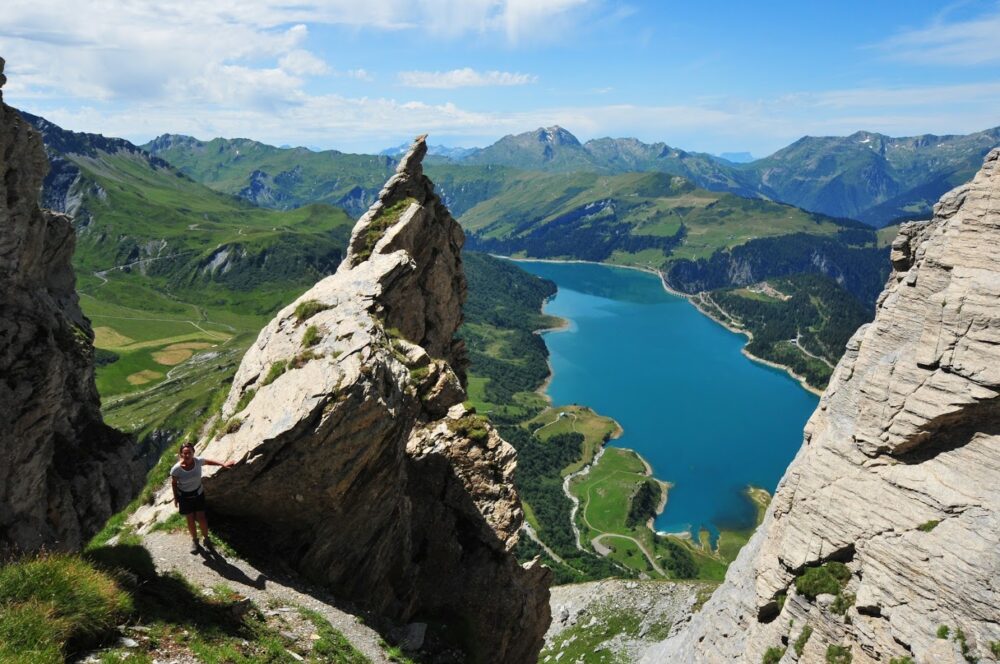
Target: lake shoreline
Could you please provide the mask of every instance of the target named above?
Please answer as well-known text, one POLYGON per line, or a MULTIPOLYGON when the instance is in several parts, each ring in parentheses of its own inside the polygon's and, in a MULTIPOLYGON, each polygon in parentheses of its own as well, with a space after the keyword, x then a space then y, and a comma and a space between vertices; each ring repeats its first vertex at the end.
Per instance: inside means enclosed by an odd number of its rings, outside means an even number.
MULTIPOLYGON (((777 370, 782 371, 798 383, 805 390, 817 396, 822 396, 824 391, 809 384, 805 377, 798 374, 790 367, 755 355, 747 350, 747 345, 754 339, 752 333, 748 330, 735 327, 711 313, 698 304, 697 300, 704 293, 689 294, 678 291, 670 287, 666 281, 665 276, 661 271, 654 268, 649 268, 575 259, 548 259, 520 258, 491 254, 495 257, 509 260, 514 262, 567 263, 590 264, 634 270, 655 275, 659 278, 662 288, 669 294, 686 299, 691 305, 703 315, 731 332, 745 336, 747 340, 744 344, 741 353, 750 360, 777 370)), ((551 379, 551 375, 546 382, 546 388, 551 379)))

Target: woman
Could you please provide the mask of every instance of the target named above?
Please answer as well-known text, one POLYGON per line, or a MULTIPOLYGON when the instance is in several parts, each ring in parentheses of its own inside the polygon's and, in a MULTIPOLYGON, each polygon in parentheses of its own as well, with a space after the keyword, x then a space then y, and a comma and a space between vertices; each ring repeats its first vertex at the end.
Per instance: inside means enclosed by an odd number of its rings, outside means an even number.
POLYGON ((200 551, 195 520, 200 526, 205 547, 211 547, 205 509, 205 498, 202 483, 202 466, 207 465, 228 468, 234 466, 233 462, 220 462, 195 456, 193 443, 183 443, 180 449, 180 461, 172 467, 170 472, 175 506, 179 507, 179 513, 186 516, 188 529, 192 540, 191 554, 196 554, 200 551))

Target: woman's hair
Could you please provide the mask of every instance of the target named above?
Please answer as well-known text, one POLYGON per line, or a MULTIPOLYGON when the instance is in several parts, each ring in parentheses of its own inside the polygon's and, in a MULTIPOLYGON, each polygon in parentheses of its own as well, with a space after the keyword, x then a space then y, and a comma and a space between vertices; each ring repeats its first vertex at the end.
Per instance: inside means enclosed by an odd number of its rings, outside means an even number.
POLYGON ((182 451, 186 448, 190 447, 193 451, 195 446, 192 442, 186 442, 181 445, 180 450, 181 451, 182 451))

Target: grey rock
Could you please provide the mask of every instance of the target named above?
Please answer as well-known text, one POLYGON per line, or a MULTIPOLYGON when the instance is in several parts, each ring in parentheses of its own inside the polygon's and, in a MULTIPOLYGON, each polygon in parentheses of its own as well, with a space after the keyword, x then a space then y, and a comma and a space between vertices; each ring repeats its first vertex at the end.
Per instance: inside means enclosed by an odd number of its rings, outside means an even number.
POLYGON ((10 551, 73 550, 80 547, 138 492, 143 480, 142 468, 133 453, 131 438, 103 424, 94 378, 92 329, 79 306, 71 260, 76 241, 70 217, 38 208, 39 190, 48 168, 40 136, 0 95, 0 330, 0 478, 0 558, 10 551))
POLYGON ((726 580, 684 632, 648 650, 643 662, 760 662, 766 650, 807 624, 815 630, 801 661, 821 661, 827 643, 849 646, 855 664, 912 656, 917 663, 955 661, 955 644, 935 639, 938 624, 964 630, 971 657, 990 660, 989 643, 1000 641, 1000 404, 1000 192, 1000 149, 991 151, 974 180, 943 196, 930 223, 905 225, 892 251, 894 270, 879 301, 874 321, 856 332, 804 432, 804 443, 782 480, 761 527, 728 570, 726 580), (856 594, 855 606, 841 617, 795 593, 794 580, 805 568, 832 560, 848 561, 852 575, 846 591, 856 594), (787 593, 783 607, 776 599, 787 593))
MULTIPOLYGON (((550 619, 547 594, 552 572, 537 563, 522 569, 512 554, 524 518, 513 482, 516 452, 487 421, 464 408, 466 352, 456 336, 467 288, 461 262, 462 230, 439 200, 419 161, 427 149, 421 136, 355 228, 342 266, 276 315, 245 354, 222 413, 233 432, 203 443, 206 457, 236 462, 231 470, 208 469, 204 482, 211 509, 270 531, 282 557, 308 577, 329 587, 337 597, 403 624, 418 615, 460 616, 474 661, 534 662, 550 619), (319 341, 306 351, 301 340, 310 326, 319 332, 319 341), (303 321, 295 310, 308 301, 318 311, 303 321), (288 369, 266 385, 271 368, 284 361, 288 369), (253 389, 253 399, 237 414, 236 405, 253 389)), ((169 494, 162 494, 158 506, 138 511, 133 521, 143 529, 170 512, 169 494)))

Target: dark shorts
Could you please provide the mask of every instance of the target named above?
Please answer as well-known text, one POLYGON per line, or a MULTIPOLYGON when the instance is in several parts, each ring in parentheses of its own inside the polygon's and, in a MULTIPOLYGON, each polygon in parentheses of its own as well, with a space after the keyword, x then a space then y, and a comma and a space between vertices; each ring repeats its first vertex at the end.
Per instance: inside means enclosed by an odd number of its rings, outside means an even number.
POLYGON ((205 495, 203 491, 191 494, 179 493, 178 497, 179 509, 180 514, 185 515, 191 514, 197 512, 205 512, 205 495))

